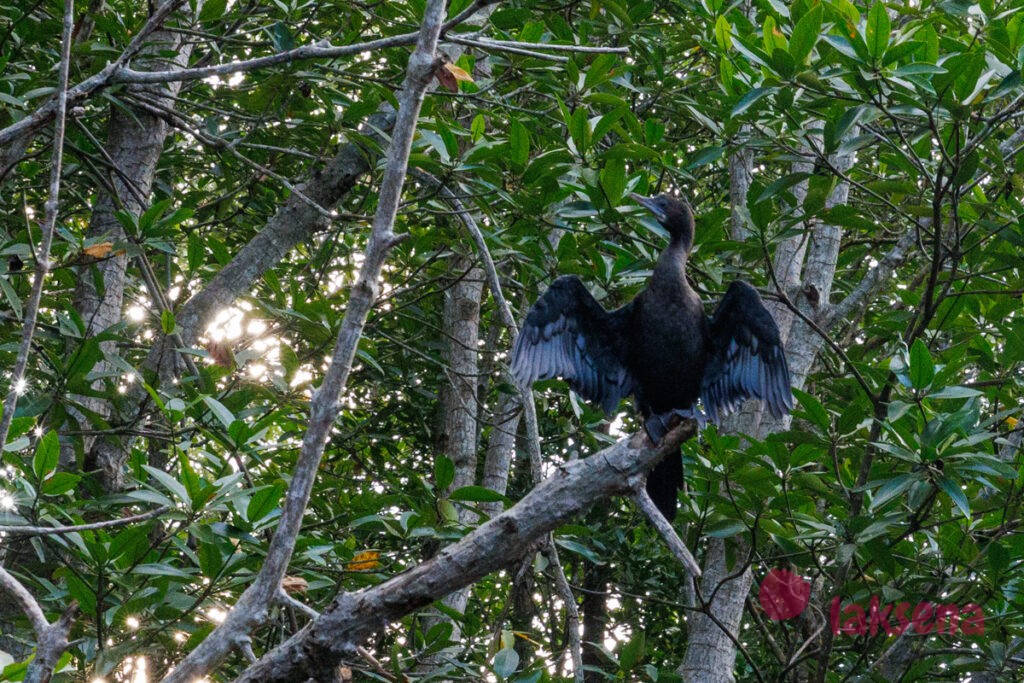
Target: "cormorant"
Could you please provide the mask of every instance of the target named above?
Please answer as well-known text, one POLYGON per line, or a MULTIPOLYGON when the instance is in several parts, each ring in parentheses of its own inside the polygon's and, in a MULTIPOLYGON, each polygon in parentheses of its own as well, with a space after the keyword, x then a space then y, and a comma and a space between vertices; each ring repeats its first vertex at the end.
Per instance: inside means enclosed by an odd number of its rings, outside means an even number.
MULTIPOLYGON (((516 381, 525 388, 542 379, 561 376, 575 392, 611 413, 625 396, 634 395, 648 435, 657 444, 668 430, 668 419, 674 414, 704 420, 696 404, 699 397, 708 418, 716 424, 750 397, 761 399, 777 419, 793 407, 790 378, 778 328, 754 287, 740 280, 732 282, 710 319, 705 313, 703 304, 686 279, 686 266, 694 235, 694 217, 689 205, 668 195, 645 197, 631 192, 631 197, 650 211, 670 235, 670 242, 659 258, 647 286, 632 301, 615 311, 605 311, 576 276, 560 276, 532 307, 514 345, 511 368, 516 381)), ((648 476, 647 489, 658 508, 670 520, 674 517, 683 476, 681 457, 667 457, 648 476)))

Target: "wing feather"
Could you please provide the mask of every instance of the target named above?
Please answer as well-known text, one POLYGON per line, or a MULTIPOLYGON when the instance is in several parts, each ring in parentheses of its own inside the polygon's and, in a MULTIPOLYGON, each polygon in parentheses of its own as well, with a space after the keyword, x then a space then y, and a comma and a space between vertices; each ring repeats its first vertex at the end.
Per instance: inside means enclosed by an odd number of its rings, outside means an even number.
POLYGON ((607 412, 614 410, 620 400, 633 392, 633 380, 625 365, 627 341, 625 333, 631 316, 632 304, 611 312, 605 311, 577 277, 567 276, 556 279, 542 297, 534 304, 514 344, 511 365, 513 376, 521 386, 531 386, 535 381, 556 377, 564 378, 578 394, 599 405, 607 412))
POLYGON ((763 401, 771 414, 777 419, 793 408, 790 375, 777 325, 755 289, 745 282, 735 281, 730 286, 711 319, 709 359, 702 379, 701 398, 709 418, 716 423, 723 417, 733 412, 748 398, 757 398, 763 401))

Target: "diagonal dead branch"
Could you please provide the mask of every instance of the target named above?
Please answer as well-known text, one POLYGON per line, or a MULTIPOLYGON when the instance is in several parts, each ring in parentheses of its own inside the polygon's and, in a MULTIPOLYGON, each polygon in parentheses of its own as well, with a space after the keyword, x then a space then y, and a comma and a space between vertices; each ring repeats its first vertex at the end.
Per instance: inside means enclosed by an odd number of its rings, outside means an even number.
POLYGON ((442 549, 437 555, 377 586, 338 596, 317 618, 289 640, 265 656, 236 680, 242 682, 281 683, 309 678, 322 681, 336 663, 353 654, 367 638, 391 622, 509 565, 509 561, 531 551, 548 533, 575 518, 596 503, 616 495, 631 495, 638 481, 667 454, 677 452, 681 443, 697 432, 696 422, 688 419, 671 431, 657 448, 635 447, 631 436, 585 459, 570 462, 537 486, 516 505, 481 526, 457 542, 442 549))

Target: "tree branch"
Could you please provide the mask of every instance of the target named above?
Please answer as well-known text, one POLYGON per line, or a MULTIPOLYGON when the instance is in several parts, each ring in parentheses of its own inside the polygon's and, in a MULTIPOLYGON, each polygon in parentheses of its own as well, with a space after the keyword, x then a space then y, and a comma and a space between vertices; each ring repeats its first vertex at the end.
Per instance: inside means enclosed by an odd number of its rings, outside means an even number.
POLYGON ((111 84, 115 76, 119 73, 126 63, 142 49, 150 35, 160 27, 170 14, 183 4, 185 0, 169 0, 156 9, 118 58, 109 64, 104 69, 69 89, 66 86, 58 92, 58 97, 47 102, 31 114, 5 128, 0 130, 0 146, 21 138, 28 138, 60 112, 66 111, 66 107, 86 99, 98 90, 111 84), (63 95, 66 99, 62 110, 60 100, 63 95))
POLYGON ((682 563, 689 574, 695 578, 700 578, 702 572, 695 559, 673 528, 671 524, 657 508, 644 486, 640 486, 635 492, 633 498, 637 505, 662 537, 673 554, 682 563))
POLYGON ((171 509, 169 506, 162 506, 147 512, 123 518, 79 525, 50 527, 44 526, 12 525, 0 525, 0 534, 25 535, 59 535, 124 526, 136 523, 157 517, 171 509))
POLYGON ((163 680, 181 683, 206 675, 225 658, 242 635, 246 635, 263 622, 269 607, 276 598, 294 548, 328 437, 340 409, 338 399, 346 384, 368 315, 379 294, 379 280, 386 257, 400 240, 393 228, 407 170, 408 160, 420 110, 427 87, 439 63, 435 55, 444 13, 445 0, 431 0, 427 5, 416 49, 410 57, 379 196, 378 206, 359 276, 355 284, 339 331, 330 366, 310 402, 310 418, 276 531, 259 574, 221 624, 163 680))
POLYGON ((326 681, 326 675, 342 658, 352 655, 363 641, 384 626, 496 571, 532 549, 546 534, 573 519, 594 504, 615 495, 629 495, 643 480, 649 470, 667 454, 678 452, 680 444, 697 432, 696 422, 689 419, 671 431, 656 449, 642 447, 643 434, 624 439, 586 459, 570 462, 531 491, 516 505, 473 531, 457 543, 447 546, 431 559, 376 586, 338 596, 321 616, 242 674, 237 681, 271 683, 312 679, 326 681))
POLYGON ((916 231, 910 228, 874 267, 869 270, 861 280, 842 301, 826 309, 819 323, 822 329, 827 330, 836 323, 845 319, 873 298, 882 288, 898 266, 903 263, 909 251, 916 241, 916 231))
POLYGON ((14 416, 19 396, 24 390, 24 379, 36 325, 44 284, 51 267, 50 254, 59 207, 59 198, 63 165, 63 153, 68 95, 67 91, 73 24, 73 0, 66 0, 64 8, 62 44, 56 98, 56 119, 52 144, 51 169, 49 181, 49 194, 45 206, 45 214, 40 245, 35 257, 35 272, 30 295, 25 307, 22 335, 15 362, 10 375, 10 385, 3 407, 3 413, 0 419, 0 449, 5 445, 14 416))

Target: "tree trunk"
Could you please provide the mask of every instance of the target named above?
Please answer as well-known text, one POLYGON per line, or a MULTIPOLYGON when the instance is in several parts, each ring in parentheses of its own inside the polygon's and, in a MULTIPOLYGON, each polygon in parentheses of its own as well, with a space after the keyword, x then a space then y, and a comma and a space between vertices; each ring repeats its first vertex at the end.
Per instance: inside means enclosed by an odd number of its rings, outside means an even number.
MULTIPOLYGON (((116 213, 122 210, 137 217, 148 207, 154 177, 168 131, 165 120, 146 109, 124 102, 120 105, 111 105, 107 139, 104 151, 109 167, 108 185, 98 187, 86 238, 95 242, 109 241, 116 245, 110 255, 78 267, 74 306, 85 326, 83 338, 90 338, 121 322, 128 257, 117 245, 127 239, 116 213)), ((187 65, 193 45, 182 40, 183 33, 165 29, 153 34, 151 44, 142 50, 137 65, 143 69, 183 68, 187 65), (165 56, 168 52, 174 55, 169 61, 165 56)), ((74 410, 68 411, 81 429, 94 427, 93 421, 107 422, 114 411, 108 399, 88 396, 74 396, 84 411, 74 410)), ((134 94, 144 94, 162 107, 172 109, 182 83, 171 83, 160 86, 128 86, 123 93, 126 101, 134 94)), ((108 459, 90 459, 84 465, 85 469, 98 468, 103 485, 108 491, 118 490, 123 487, 122 457, 115 461, 108 459)), ((105 357, 92 370, 102 376, 111 375, 105 382, 116 385, 116 365, 106 359, 118 353, 116 341, 105 341, 100 345, 105 357)), ((70 468, 77 460, 74 443, 64 438, 61 451, 62 465, 70 468)), ((80 444, 83 452, 90 453, 94 439, 86 436, 80 444)), ((117 396, 116 386, 99 386, 105 396, 117 396)), ((151 300, 156 292, 149 292, 151 300)))
MULTIPOLYGON (((449 491, 476 484, 477 457, 478 375, 478 345, 480 337, 480 313, 484 276, 482 270, 473 266, 463 257, 454 258, 453 271, 462 275, 445 293, 443 327, 446 338, 445 358, 448 383, 444 385, 442 404, 443 408, 442 453, 455 464, 455 475, 449 491)), ((467 586, 443 599, 444 604, 458 612, 464 612, 472 589, 467 586)), ((470 509, 461 506, 458 511, 459 523, 466 525, 472 525, 478 516, 470 509)), ((459 624, 453 624, 452 640, 458 640, 460 636, 459 624)))

